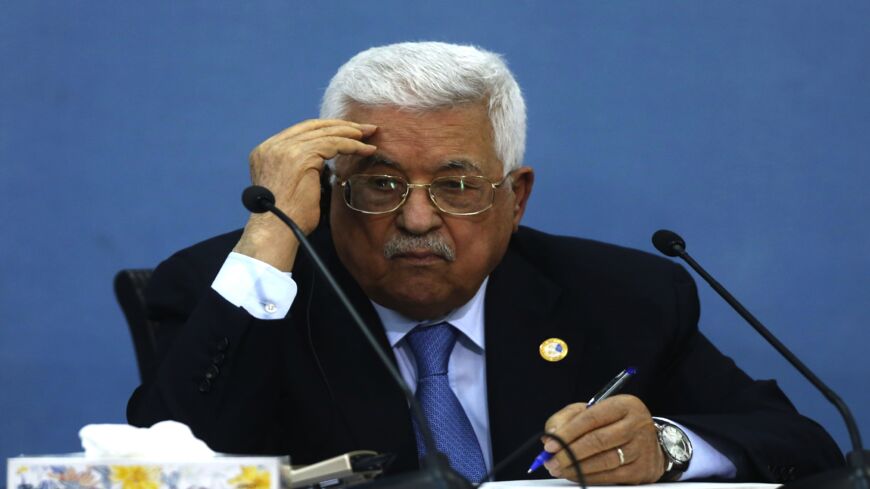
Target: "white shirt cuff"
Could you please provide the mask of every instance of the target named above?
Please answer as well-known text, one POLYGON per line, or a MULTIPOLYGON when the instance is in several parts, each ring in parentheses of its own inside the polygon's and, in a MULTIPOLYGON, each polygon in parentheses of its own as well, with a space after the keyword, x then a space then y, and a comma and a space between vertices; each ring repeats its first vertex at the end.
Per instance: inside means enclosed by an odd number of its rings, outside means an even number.
POLYGON ((256 318, 266 320, 282 319, 286 316, 297 293, 297 286, 290 272, 283 272, 268 264, 243 254, 231 252, 228 256, 212 284, 211 288, 233 305, 244 308, 249 314, 256 318))
POLYGON ((680 424, 666 418, 656 417, 654 419, 660 419, 676 425, 685 432, 692 444, 693 450, 692 458, 687 471, 679 477, 678 481, 716 477, 726 479, 732 479, 736 477, 737 470, 733 462, 698 435, 691 430, 680 424))

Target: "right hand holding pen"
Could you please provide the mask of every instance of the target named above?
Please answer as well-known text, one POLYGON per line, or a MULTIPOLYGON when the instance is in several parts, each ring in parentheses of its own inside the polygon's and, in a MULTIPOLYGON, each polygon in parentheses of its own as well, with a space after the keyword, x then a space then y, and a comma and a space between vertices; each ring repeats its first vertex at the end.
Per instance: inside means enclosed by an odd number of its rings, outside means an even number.
MULTIPOLYGON (((314 230, 320 218, 320 176, 325 161, 340 155, 372 155, 377 148, 361 141, 374 133, 377 126, 341 120, 312 119, 294 125, 265 140, 252 151, 249 157, 250 170, 252 183, 270 189, 276 197, 276 206, 285 211, 307 235, 314 230)), ((292 268, 298 244, 290 231, 271 214, 252 214, 234 251, 247 255, 270 264, 281 270, 288 271, 292 268)))
MULTIPOLYGON (((664 455, 658 443, 657 433, 651 416, 645 404, 633 395, 616 395, 598 403, 594 409, 587 409, 585 403, 571 404, 553 415, 546 423, 546 430, 559 436, 567 443, 580 463, 587 483, 595 485, 606 484, 634 484, 653 483, 660 479, 664 471, 664 455)), ((577 482, 575 471, 567 454, 554 440, 544 437, 545 450, 554 454, 553 458, 544 464, 552 476, 566 478, 577 482)))

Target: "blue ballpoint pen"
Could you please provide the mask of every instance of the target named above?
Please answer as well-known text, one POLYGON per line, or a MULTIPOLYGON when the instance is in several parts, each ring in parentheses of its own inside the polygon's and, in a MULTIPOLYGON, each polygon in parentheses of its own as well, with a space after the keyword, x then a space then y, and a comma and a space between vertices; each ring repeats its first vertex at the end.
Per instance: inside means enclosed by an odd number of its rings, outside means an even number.
MULTIPOLYGON (((636 368, 628 368, 622 371, 588 401, 587 408, 589 408, 603 400, 618 392, 622 387, 636 372, 636 368)), ((554 454, 544 450, 536 457, 527 473, 531 473, 544 465, 544 463, 552 458, 554 454)))

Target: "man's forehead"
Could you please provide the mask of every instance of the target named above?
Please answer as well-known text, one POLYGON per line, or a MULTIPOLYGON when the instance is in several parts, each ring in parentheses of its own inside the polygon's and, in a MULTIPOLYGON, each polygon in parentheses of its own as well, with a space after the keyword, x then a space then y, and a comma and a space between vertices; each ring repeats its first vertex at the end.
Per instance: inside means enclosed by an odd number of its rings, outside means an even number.
POLYGON ((378 151, 373 156, 343 158, 339 159, 340 166, 354 166, 360 171, 379 166, 405 172, 416 170, 423 170, 431 172, 454 170, 477 174, 487 174, 501 171, 501 164, 494 150, 491 125, 486 107, 479 104, 468 104, 448 108, 429 110, 411 110, 389 106, 352 106, 345 117, 355 122, 378 125, 377 131, 365 141, 378 147, 378 151))
POLYGON ((454 139, 478 138, 492 142, 492 127, 487 108, 480 104, 464 104, 456 106, 432 109, 411 109, 392 106, 371 106, 351 105, 344 118, 354 122, 379 125, 379 130, 372 138, 393 141, 401 141, 408 138, 433 137, 431 138, 448 137, 454 139))

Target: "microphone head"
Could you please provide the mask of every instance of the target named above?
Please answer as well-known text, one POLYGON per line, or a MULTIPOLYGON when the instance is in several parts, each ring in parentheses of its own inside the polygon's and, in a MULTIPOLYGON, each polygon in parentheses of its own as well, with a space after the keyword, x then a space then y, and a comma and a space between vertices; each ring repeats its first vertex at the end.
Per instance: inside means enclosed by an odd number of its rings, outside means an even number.
POLYGON ((686 247, 685 242, 679 235, 672 231, 663 229, 655 232, 652 237, 652 242, 656 249, 667 256, 673 257, 680 256, 684 251, 686 247))
POLYGON ((275 198, 271 191, 264 187, 255 185, 247 187, 243 192, 242 197, 242 203, 247 209, 253 213, 263 213, 269 211, 269 207, 274 206, 275 202, 275 198), (266 205, 266 203, 270 204, 272 205, 266 205))

